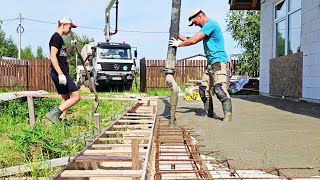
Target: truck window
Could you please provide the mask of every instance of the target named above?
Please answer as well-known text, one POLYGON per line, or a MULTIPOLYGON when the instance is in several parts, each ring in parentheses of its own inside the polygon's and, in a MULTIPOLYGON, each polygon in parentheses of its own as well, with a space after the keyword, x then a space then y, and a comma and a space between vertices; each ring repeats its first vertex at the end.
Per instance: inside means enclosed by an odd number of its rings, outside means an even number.
POLYGON ((115 48, 107 48, 109 49, 104 48, 100 48, 99 51, 99 57, 102 59, 126 59, 130 60, 132 59, 131 54, 131 49, 115 48))

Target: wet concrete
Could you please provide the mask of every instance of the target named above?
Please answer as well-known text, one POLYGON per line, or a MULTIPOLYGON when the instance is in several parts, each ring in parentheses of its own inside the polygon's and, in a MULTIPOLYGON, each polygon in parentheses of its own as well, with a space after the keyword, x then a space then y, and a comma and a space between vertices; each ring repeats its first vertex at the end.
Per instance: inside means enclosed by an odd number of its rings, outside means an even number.
MULTIPOLYGON (((320 104, 310 103, 302 101, 293 101, 289 100, 253 95, 251 96, 236 96, 232 97, 233 109, 233 121, 230 123, 223 122, 218 118, 216 119, 205 117, 205 112, 201 101, 186 101, 180 96, 176 115, 177 121, 177 125, 193 129, 195 133, 201 135, 197 138, 200 144, 207 145, 199 150, 219 150, 219 153, 212 154, 212 157, 233 159, 228 162, 234 169, 253 168, 314 168, 310 170, 285 170, 281 172, 288 176, 320 176, 320 104)), ((159 104, 158 111, 160 116, 168 116, 170 110, 169 97, 164 97, 159 99, 159 104)), ((223 114, 221 104, 217 99, 214 99, 214 105, 216 114, 222 118, 223 114)))

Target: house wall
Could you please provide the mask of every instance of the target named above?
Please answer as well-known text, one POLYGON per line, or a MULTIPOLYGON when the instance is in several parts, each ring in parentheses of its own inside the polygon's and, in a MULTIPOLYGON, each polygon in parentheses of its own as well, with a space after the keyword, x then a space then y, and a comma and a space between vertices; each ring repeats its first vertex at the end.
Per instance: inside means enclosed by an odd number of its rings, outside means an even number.
POLYGON ((302 15, 301 44, 301 48, 303 52, 304 57, 303 58, 303 75, 302 84, 303 82, 302 89, 302 97, 306 99, 316 99, 320 100, 320 0, 303 0, 302 5, 302 15))
POLYGON ((274 15, 273 11, 274 5, 277 0, 267 0, 262 4, 261 4, 260 35, 260 75, 259 86, 259 90, 261 94, 269 94, 269 78, 270 80, 269 71, 269 60, 273 58, 273 27, 274 15))
MULTIPOLYGON (((302 99, 316 100, 317 103, 320 98, 320 0, 302 0, 301 16, 302 20, 301 39, 301 49, 303 53, 302 95, 302 99)), ((269 89, 270 79, 270 72, 269 65, 270 61, 273 57, 273 49, 274 39, 273 35, 274 31, 274 5, 282 0, 266 0, 261 6, 261 13, 260 50, 260 90, 259 90, 261 94, 269 95, 270 93, 269 89)))

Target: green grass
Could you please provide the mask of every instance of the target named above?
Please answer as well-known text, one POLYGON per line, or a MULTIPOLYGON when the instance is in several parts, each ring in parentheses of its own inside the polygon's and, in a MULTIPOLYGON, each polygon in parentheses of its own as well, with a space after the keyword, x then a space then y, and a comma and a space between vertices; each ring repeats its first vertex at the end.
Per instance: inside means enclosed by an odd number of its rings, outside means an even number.
POLYGON ((171 91, 168 89, 162 89, 158 90, 150 90, 146 92, 147 96, 169 96, 171 95, 171 91))
MULTIPOLYGON (((28 106, 25 98, 5 102, 0 100, 0 168, 9 167, 24 164, 30 164, 32 168, 31 172, 20 175, 23 176, 30 176, 36 179, 38 177, 49 177, 58 172, 59 168, 50 169, 49 167, 42 170, 36 165, 31 165, 35 162, 40 162, 45 160, 69 156, 73 156, 85 147, 85 136, 93 137, 95 129, 91 112, 91 107, 94 100, 82 100, 74 106, 68 110, 67 119, 55 124, 50 124, 44 119, 44 115, 54 106, 60 104, 61 99, 47 98, 34 98, 36 117, 36 126, 32 128, 29 124, 28 106)), ((101 127, 105 128, 122 113, 127 108, 131 106, 134 102, 122 101, 100 100, 98 110, 101 116, 101 127)), ((140 94, 139 88, 140 86, 138 78, 137 89, 134 81, 131 91, 119 92, 98 92, 98 97, 119 97, 126 93, 131 93, 140 94)), ((145 93, 148 96, 170 96, 172 92, 168 89, 161 89, 159 90, 150 90, 145 93)), ((16 92, 21 90, 18 88, 8 89, 0 88, 0 92, 16 92)), ((92 92, 80 92, 81 96, 93 96, 92 92)), ((56 92, 48 94, 57 94, 56 92)))
MULTIPOLYGON (((69 156, 73 156, 85 147, 85 135, 94 136, 94 124, 91 112, 91 106, 94 100, 82 100, 74 106, 68 110, 67 118, 58 123, 52 124, 43 118, 45 114, 52 106, 60 104, 60 99, 46 98, 34 98, 36 117, 36 126, 32 128, 29 124, 28 109, 26 98, 22 98, 6 102, 1 100, 0 105, 0 168, 10 167, 22 164, 30 164, 34 162, 40 162, 45 160, 69 156), (70 141, 73 143, 66 143, 70 141)), ((124 110, 132 105, 132 102, 124 101, 113 101, 99 100, 100 104, 98 110, 101 116, 101 127, 104 128, 108 126, 110 122, 116 119, 117 115, 122 114, 124 110)), ((47 177, 53 174, 49 168, 39 171, 36 166, 28 175, 34 177, 47 177)))

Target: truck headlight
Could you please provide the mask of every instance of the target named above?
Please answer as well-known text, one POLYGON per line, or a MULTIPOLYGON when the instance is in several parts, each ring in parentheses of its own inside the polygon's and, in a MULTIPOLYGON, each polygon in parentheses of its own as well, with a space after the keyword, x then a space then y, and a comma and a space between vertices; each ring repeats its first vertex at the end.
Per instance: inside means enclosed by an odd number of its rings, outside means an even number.
POLYGON ((97 64, 97 70, 102 70, 102 68, 101 64, 97 64))

